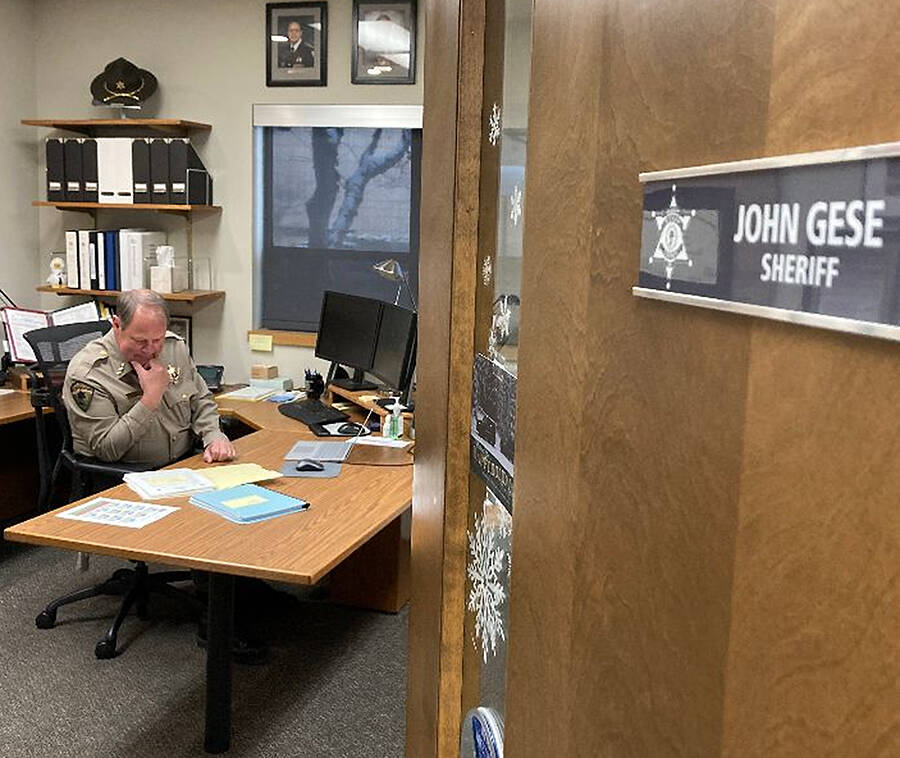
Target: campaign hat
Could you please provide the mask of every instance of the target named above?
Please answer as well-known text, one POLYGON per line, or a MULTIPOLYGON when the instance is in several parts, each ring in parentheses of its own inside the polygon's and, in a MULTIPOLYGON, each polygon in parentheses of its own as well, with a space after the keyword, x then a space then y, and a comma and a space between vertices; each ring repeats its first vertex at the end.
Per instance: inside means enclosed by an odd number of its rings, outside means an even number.
POLYGON ((140 68, 125 58, 119 57, 106 65, 102 73, 95 77, 90 86, 91 91, 95 104, 120 105, 139 105, 149 98, 157 89, 157 78, 150 72, 140 68))

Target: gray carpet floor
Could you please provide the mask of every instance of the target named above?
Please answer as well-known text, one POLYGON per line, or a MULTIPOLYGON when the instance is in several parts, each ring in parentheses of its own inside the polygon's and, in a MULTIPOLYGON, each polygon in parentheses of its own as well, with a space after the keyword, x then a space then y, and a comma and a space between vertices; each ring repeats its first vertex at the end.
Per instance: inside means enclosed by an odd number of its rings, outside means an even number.
MULTIPOLYGON (((120 656, 104 661, 95 659, 93 648, 113 619, 119 600, 112 597, 95 598, 60 609, 54 630, 37 630, 33 618, 51 598, 104 579, 127 561, 93 555, 89 572, 75 574, 73 553, 0 541, 0 755, 4 758, 55 756, 148 758, 203 755, 205 653, 195 642, 196 624, 188 608, 166 598, 152 598, 150 620, 129 616, 119 635, 120 656)), ((231 756, 377 757, 403 756, 404 749, 407 616, 376 613, 330 605, 308 589, 279 586, 285 592, 254 613, 254 631, 270 645, 270 660, 265 666, 234 666, 231 756)))

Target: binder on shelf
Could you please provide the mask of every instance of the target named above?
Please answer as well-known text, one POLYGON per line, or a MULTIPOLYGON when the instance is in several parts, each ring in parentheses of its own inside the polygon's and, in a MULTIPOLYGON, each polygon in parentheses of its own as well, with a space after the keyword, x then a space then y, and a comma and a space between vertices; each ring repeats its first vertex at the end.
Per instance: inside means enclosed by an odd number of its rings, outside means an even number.
POLYGON ((174 138, 169 141, 170 200, 174 204, 208 204, 208 173, 188 138, 174 138))
POLYGON ((89 250, 89 258, 88 262, 89 272, 89 284, 88 289, 99 289, 99 284, 97 266, 97 232, 94 230, 88 230, 89 250))
POLYGON ((132 140, 127 138, 97 138, 97 154, 99 193, 99 202, 115 204, 133 204, 132 150, 131 146, 132 140))
POLYGON ((82 149, 82 172, 83 186, 82 190, 83 202, 98 202, 97 145, 96 139, 87 138, 80 141, 82 149))
POLYGON ((150 148, 150 177, 152 204, 171 204, 170 194, 171 190, 169 168, 169 146, 166 140, 162 138, 151 139, 150 148))
POLYGON ((79 276, 78 233, 76 230, 68 230, 65 232, 66 250, 66 265, 67 287, 75 289, 80 287, 79 276))
POLYGON ((133 200, 134 204, 147 204, 152 202, 150 188, 150 140, 146 138, 135 138, 132 143, 133 200))
POLYGON ((108 289, 106 278, 105 232, 101 230, 96 232, 96 238, 97 276, 97 289, 104 290, 108 289))
POLYGON ((78 230, 79 277, 79 289, 90 289, 90 262, 91 256, 90 245, 89 230, 78 230))
POLYGON ((64 166, 65 188, 65 202, 83 202, 82 175, 82 145, 76 138, 64 139, 64 166))
POLYGON ((118 230, 105 230, 103 233, 104 241, 106 289, 111 290, 120 290, 119 267, 118 242, 119 235, 118 230))
POLYGON ((160 245, 166 244, 166 233, 161 231, 135 230, 120 230, 119 252, 121 276, 120 289, 125 290, 146 288, 149 283, 149 268, 155 261, 156 248, 160 245))
POLYGON ((47 198, 48 202, 58 202, 65 201, 64 150, 63 140, 59 138, 48 138, 46 142, 46 164, 47 198))

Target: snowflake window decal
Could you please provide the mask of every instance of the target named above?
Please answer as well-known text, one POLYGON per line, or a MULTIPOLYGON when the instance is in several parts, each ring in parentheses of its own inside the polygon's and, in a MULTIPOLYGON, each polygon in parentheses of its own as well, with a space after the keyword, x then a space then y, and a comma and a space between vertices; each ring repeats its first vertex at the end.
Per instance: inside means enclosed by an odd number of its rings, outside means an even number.
POLYGON ((501 126, 502 122, 501 115, 501 109, 497 102, 493 103, 491 112, 489 119, 488 140, 492 146, 496 146, 501 136, 501 126))
POLYGON ((506 639, 502 612, 507 596, 504 586, 504 578, 508 581, 511 569, 510 556, 503 544, 511 534, 511 519, 502 506, 489 506, 486 501, 483 515, 475 514, 474 533, 467 531, 470 557, 467 573, 471 586, 466 607, 475 614, 475 636, 472 641, 476 648, 481 647, 484 664, 490 655, 496 655, 498 642, 506 639))
POLYGON ((523 195, 520 187, 516 184, 510 197, 510 202, 511 204, 509 216, 510 220, 514 226, 518 226, 518 224, 523 212, 522 205, 522 201, 523 195))

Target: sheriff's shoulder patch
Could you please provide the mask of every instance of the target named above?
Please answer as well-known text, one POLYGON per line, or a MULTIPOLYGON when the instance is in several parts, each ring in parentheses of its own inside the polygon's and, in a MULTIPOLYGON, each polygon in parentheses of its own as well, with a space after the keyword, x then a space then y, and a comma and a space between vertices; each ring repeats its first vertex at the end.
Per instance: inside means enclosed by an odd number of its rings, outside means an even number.
POLYGON ((86 412, 90 407, 94 394, 94 388, 85 382, 77 381, 73 381, 70 386, 70 391, 73 399, 76 404, 81 410, 86 412))

